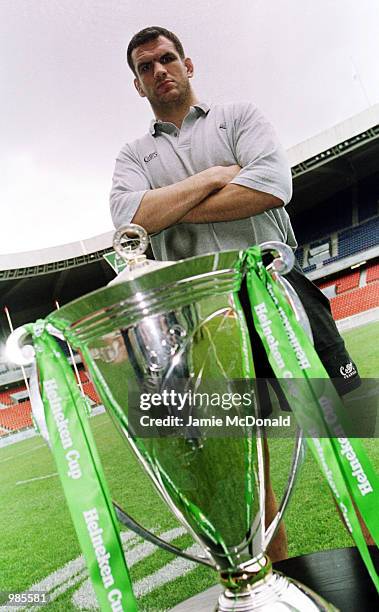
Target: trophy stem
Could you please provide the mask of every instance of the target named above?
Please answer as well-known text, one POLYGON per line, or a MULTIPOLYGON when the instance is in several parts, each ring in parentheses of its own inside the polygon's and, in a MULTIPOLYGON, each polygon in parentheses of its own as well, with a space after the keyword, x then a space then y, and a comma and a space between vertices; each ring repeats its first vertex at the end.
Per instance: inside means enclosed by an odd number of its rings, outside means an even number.
POLYGON ((272 612, 276 610, 283 612, 338 612, 334 606, 297 581, 289 578, 273 570, 271 562, 267 555, 262 555, 243 567, 239 567, 238 571, 221 573, 221 584, 226 587, 224 592, 220 595, 215 612, 272 612))
POLYGON ((268 555, 262 554, 245 564, 234 571, 220 572, 220 578, 221 584, 225 587, 225 591, 220 595, 218 605, 215 612, 247 611, 252 609, 252 598, 251 596, 252 590, 258 583, 262 584, 272 573, 272 565, 268 555))

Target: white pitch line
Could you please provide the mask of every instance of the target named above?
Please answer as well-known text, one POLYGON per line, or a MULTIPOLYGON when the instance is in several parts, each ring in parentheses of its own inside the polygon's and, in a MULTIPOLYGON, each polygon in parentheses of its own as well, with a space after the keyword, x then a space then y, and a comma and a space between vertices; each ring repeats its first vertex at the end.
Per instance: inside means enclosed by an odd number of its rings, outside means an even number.
MULTIPOLYGON (((159 570, 140 580, 133 585, 133 591, 137 597, 143 596, 167 583, 172 581, 192 571, 197 567, 195 563, 181 558, 177 558, 163 567, 159 570)), ((72 602, 77 610, 100 610, 92 584, 89 578, 88 578, 75 593, 72 598, 72 602)), ((199 548, 196 544, 186 549, 186 552, 195 554, 199 552, 199 548)), ((135 559, 132 563, 127 563, 130 568, 139 560, 135 559)), ((155 546, 153 553, 157 550, 155 546)))
POLYGON ((50 478, 58 475, 58 473, 56 472, 48 475, 37 477, 35 477, 30 479, 19 481, 16 482, 16 485, 19 485, 41 480, 50 478))
POLYGON ((47 445, 46 443, 34 447, 28 450, 29 451, 24 451, 22 452, 0 460, 0 463, 8 461, 25 454, 28 454, 39 448, 46 447, 47 449, 47 445))
MULTIPOLYGON (((99 608, 93 586, 89 578, 88 578, 73 595, 72 600, 74 606, 80 610, 99 610, 99 608)), ((157 547, 149 542, 143 542, 125 552, 127 564, 129 568, 146 558, 158 550, 157 547)), ((169 571, 163 573, 157 572, 152 575, 154 581, 154 585, 151 590, 157 588, 166 582, 170 581, 179 576, 172 573, 176 570, 186 573, 195 568, 195 564, 187 560, 188 567, 180 564, 177 566, 169 564, 169 571)), ((160 535, 161 538, 169 542, 185 534, 186 530, 182 527, 177 527, 167 531, 160 535)), ((137 596, 140 588, 142 594, 148 591, 145 583, 145 579, 143 579, 135 584, 137 596)), ((187 550, 190 552, 196 548, 196 552, 200 551, 198 547, 193 546, 187 550)))
MULTIPOLYGON (((26 592, 31 592, 46 591, 49 595, 49 603, 72 586, 75 582, 79 582, 88 577, 88 573, 83 555, 80 555, 75 559, 66 563, 65 565, 40 581, 30 586, 26 592)), ((122 532, 121 537, 124 547, 134 541, 137 541, 137 537, 131 532, 122 532)), ((25 610, 36 610, 44 607, 39 605, 33 606, 21 606, 17 608, 18 612, 25 610)))
MULTIPOLYGON (((160 569, 153 573, 138 581, 134 585, 134 591, 137 597, 141 597, 160 587, 164 584, 171 582, 180 577, 196 569, 197 565, 196 562, 179 557, 165 565, 160 569)), ((185 549, 186 553, 194 555, 201 553, 197 544, 185 549)))
MULTIPOLYGON (((84 581, 80 587, 74 594, 72 600, 78 609, 87 609, 99 610, 96 598, 85 564, 83 555, 81 555, 54 572, 39 582, 34 584, 28 588, 28 592, 45 591, 49 593, 49 603, 78 583, 84 581)), ((158 549, 140 538, 130 531, 121 533, 121 538, 128 561, 129 568, 154 552, 158 549)), ((176 527, 165 532, 159 535, 164 539, 170 541, 186 533, 184 527, 176 527)), ((27 605, 18 607, 19 611, 25 610, 29 611, 40 610, 43 606, 37 605, 27 605)))

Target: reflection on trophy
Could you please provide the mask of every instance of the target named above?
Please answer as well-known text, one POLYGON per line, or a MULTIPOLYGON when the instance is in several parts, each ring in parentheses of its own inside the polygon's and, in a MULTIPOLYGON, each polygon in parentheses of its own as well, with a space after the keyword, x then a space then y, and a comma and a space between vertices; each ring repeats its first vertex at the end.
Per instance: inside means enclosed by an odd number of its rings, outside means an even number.
MULTIPOLYGON (((129 261, 129 266, 111 286, 74 301, 49 316, 49 322, 61 330, 72 346, 80 351, 102 401, 175 516, 186 528, 204 552, 193 560, 216 569, 224 588, 215 610, 221 611, 290 611, 307 612, 336 609, 305 586, 273 570, 266 550, 275 533, 291 494, 302 456, 302 439, 298 434, 286 489, 277 515, 269 526, 265 525, 265 471, 262 432, 258 426, 240 426, 237 436, 215 436, 209 423, 223 409, 211 403, 189 402, 188 397, 206 398, 212 390, 220 395, 233 392, 237 380, 249 385, 253 376, 249 337, 237 293, 240 287, 242 252, 227 252, 195 257, 169 265, 147 264, 142 257, 147 241, 143 228, 129 226, 116 233, 114 246, 117 252, 129 261), (194 426, 177 426, 176 421, 163 432, 152 425, 144 435, 138 422, 141 412, 138 400, 143 394, 172 398, 172 392, 187 398, 181 409, 180 418, 187 422, 195 415, 200 417, 194 426), (129 232, 137 234, 137 244, 127 249, 122 243, 129 232)), ((154 543, 188 558, 186 554, 148 532, 118 507, 118 515, 125 524, 154 543)), ((293 254, 285 245, 267 243, 266 249, 276 252, 276 270, 288 271, 293 254)), ((169 401, 156 406, 161 417, 179 418, 176 404, 169 401)), ((250 415, 260 417, 253 386, 249 387, 251 401, 249 407, 250 415)), ((232 404, 228 409, 230 416, 241 414, 241 406, 232 404)), ((296 306, 298 319, 304 320, 300 307, 296 306)), ((291 295, 289 301, 296 305, 296 295, 291 295)))

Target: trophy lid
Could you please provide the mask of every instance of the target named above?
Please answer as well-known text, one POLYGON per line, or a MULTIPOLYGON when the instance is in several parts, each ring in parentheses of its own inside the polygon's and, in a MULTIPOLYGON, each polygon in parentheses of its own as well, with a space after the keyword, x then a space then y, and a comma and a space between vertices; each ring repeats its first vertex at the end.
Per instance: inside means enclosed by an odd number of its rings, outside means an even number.
POLYGON ((113 239, 113 246, 117 254, 126 264, 126 268, 121 271, 108 285, 109 286, 132 280, 142 275, 157 269, 169 266, 175 263, 170 261, 159 261, 148 259, 145 254, 149 244, 149 240, 147 232, 142 226, 132 223, 119 228, 115 233, 113 239))

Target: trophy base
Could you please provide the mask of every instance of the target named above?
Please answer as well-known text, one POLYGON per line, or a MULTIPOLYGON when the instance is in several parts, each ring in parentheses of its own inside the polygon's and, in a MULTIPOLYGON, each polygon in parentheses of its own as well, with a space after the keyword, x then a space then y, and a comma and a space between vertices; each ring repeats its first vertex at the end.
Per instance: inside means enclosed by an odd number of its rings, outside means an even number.
POLYGON ((265 578, 243 590, 236 590, 226 589, 219 597, 218 604, 215 609, 215 612, 283 612, 287 611, 296 612, 338 612, 337 608, 323 599, 306 586, 275 571, 270 572, 265 578))

